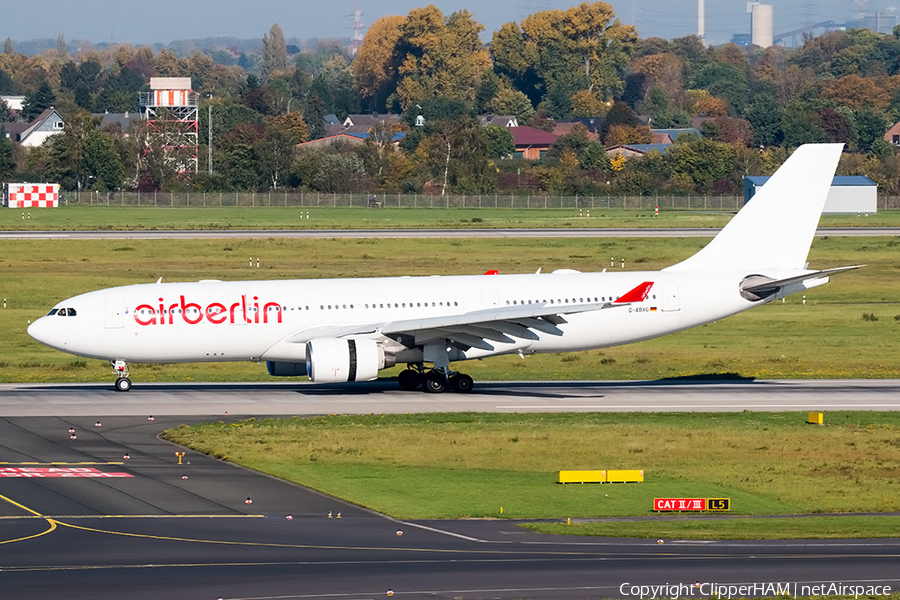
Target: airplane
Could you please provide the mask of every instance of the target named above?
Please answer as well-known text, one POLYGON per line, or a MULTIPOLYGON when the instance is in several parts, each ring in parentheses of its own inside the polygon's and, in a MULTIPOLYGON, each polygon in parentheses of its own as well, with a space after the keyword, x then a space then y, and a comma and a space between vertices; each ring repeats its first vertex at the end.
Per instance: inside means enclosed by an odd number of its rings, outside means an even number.
POLYGON ((472 392, 474 379, 451 368, 451 363, 506 354, 569 352, 610 347, 649 339, 708 323, 828 282, 831 275, 859 266, 809 270, 807 258, 843 144, 812 144, 800 147, 704 249, 683 261, 657 272, 583 272, 567 269, 529 274, 403 277, 319 280, 158 282, 103 289, 65 299, 28 327, 28 335, 47 346, 79 356, 107 360, 114 366, 116 391, 131 390, 128 362, 151 363, 265 361, 271 376, 307 376, 311 382, 346 382, 375 380, 382 369, 406 363, 397 380, 405 390, 472 392))

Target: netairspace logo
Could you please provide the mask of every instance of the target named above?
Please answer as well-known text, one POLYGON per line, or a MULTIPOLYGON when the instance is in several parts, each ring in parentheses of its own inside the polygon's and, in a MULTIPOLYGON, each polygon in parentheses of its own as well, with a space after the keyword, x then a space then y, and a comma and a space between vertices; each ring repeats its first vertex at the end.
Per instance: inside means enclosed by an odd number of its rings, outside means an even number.
POLYGON ((794 598, 813 596, 871 596, 888 595, 892 594, 890 586, 856 585, 833 582, 829 583, 798 583, 782 582, 735 584, 704 583, 686 584, 639 585, 626 582, 618 588, 622 597, 637 598, 641 600, 670 599, 689 597, 716 597, 721 598, 790 596, 794 598))

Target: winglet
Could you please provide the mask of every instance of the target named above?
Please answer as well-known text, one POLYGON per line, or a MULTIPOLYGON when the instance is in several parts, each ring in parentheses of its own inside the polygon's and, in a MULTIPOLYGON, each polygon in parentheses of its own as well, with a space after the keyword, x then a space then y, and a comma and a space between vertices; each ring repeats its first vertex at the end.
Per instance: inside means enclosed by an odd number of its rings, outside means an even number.
POLYGON ((654 283, 652 282, 644 282, 617 299, 614 304, 630 303, 641 302, 645 300, 650 290, 654 283))

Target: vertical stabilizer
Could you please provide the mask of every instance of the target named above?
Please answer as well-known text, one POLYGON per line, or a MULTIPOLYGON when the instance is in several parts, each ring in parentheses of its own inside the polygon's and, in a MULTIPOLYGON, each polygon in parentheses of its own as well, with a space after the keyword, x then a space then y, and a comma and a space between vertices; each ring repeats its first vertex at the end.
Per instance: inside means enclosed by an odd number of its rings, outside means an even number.
POLYGON ((803 269, 844 144, 808 144, 798 148, 754 196, 706 247, 688 259, 663 270, 670 271, 708 270, 717 271, 739 269, 761 270, 766 269, 803 269))

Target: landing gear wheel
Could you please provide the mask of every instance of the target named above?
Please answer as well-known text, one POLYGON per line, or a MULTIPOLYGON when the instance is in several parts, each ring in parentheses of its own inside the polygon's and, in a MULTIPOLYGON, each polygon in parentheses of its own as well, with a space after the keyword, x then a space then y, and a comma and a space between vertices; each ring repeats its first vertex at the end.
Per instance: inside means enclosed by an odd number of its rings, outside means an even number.
POLYGON ((397 381, 400 387, 405 390, 416 390, 422 385, 422 375, 417 371, 413 369, 405 369, 399 373, 397 381))
POLYGON ((470 376, 460 373, 450 378, 450 385, 454 392, 461 393, 470 393, 474 386, 474 381, 470 376))
POLYGON ((441 375, 433 374, 433 373, 426 376, 423 382, 425 391, 432 393, 443 393, 446 389, 445 379, 441 375))
POLYGON ((131 390, 132 383, 128 377, 122 377, 118 378, 115 384, 116 391, 121 392, 127 392, 131 390))

